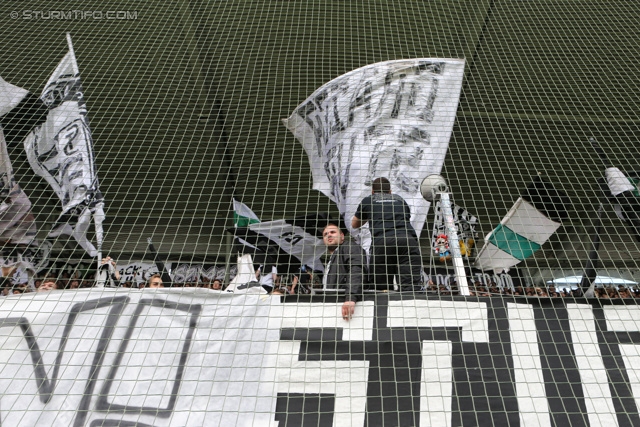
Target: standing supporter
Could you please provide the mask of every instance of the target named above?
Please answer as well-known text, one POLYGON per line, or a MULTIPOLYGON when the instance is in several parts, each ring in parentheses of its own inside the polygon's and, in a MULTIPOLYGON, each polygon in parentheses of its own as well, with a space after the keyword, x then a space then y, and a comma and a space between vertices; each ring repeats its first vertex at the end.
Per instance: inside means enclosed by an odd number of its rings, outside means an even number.
POLYGON ((293 275, 291 283, 291 293, 296 294, 312 294, 312 284, 313 276, 311 272, 303 265, 300 269, 299 273, 293 275))
POLYGON ((269 293, 274 289, 274 284, 276 284, 278 280, 277 269, 274 265, 270 268, 265 265, 260 265, 256 271, 256 278, 259 282, 262 287, 269 293))
POLYGON ((279 289, 273 289, 270 293, 270 295, 285 295, 285 293, 282 289, 278 288, 279 289))
POLYGON ((323 239, 329 255, 323 278, 323 284, 326 288, 330 287, 346 289, 345 298, 342 308, 342 316, 344 320, 349 320, 352 316, 354 312, 356 303, 361 299, 363 284, 365 254, 361 247, 350 240, 346 241, 343 233, 337 225, 333 224, 328 224, 323 231, 323 239))
POLYGON ((117 268, 116 261, 108 256, 101 260, 101 265, 97 282, 96 286, 100 287, 104 286, 109 287, 116 287, 120 285, 120 274, 117 268))
POLYGON ((12 285, 10 279, 6 277, 1 277, 0 275, 0 293, 2 296, 6 296, 10 294, 10 289, 11 291, 12 285))
POLYGON ((24 293, 28 293, 29 291, 29 289, 24 285, 17 285, 12 288, 12 294, 15 295, 20 295, 24 293))
POLYGON ((381 177, 375 179, 372 184, 372 194, 364 198, 357 209, 351 224, 355 230, 368 222, 372 236, 372 266, 375 286, 388 288, 393 282, 393 277, 397 275, 399 284, 402 291, 413 291, 419 289, 421 282, 421 273, 422 263, 419 245, 416 233, 410 222, 410 209, 403 197, 391 193, 391 184, 387 178, 381 177))
POLYGON ((211 285, 211 289, 214 290, 222 291, 223 289, 222 283, 219 279, 215 279, 212 283, 211 285))
POLYGON ((212 285, 210 278, 203 277, 202 276, 198 282, 198 287, 200 288, 211 289, 212 285))
POLYGON ((152 288, 164 288, 163 282, 160 274, 154 274, 148 279, 147 286, 145 287, 152 288))
POLYGON ((48 278, 49 279, 44 279, 44 280, 40 286, 38 287, 37 292, 44 292, 48 291, 55 290, 58 288, 56 281, 52 279, 48 278))

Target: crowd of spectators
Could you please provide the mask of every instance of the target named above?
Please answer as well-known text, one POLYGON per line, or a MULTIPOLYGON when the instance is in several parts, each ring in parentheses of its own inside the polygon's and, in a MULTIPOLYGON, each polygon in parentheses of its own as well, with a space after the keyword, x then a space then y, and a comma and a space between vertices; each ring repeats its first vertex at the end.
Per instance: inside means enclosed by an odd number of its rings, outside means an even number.
MULTIPOLYGON (((35 278, 33 288, 26 284, 12 284, 9 279, 0 279, 0 296, 14 295, 37 291, 86 289, 94 287, 96 283, 96 272, 79 272, 58 271, 54 270, 35 278)), ((470 295, 479 297, 502 296, 516 296, 552 298, 582 297, 582 292, 578 287, 527 286, 501 287, 494 283, 487 285, 477 281, 469 286, 470 295)), ((275 275, 272 289, 268 289, 269 293, 276 295, 311 294, 323 287, 320 275, 307 271, 291 274, 275 275)), ((595 288, 595 297, 603 299, 640 298, 640 286, 601 286, 595 288)), ((199 277, 197 281, 192 281, 181 283, 171 283, 170 287, 201 288, 219 291, 227 290, 228 285, 218 278, 199 277)), ((447 296, 459 294, 454 282, 453 286, 430 282, 424 289, 427 295, 440 295, 447 296)), ((119 287, 141 289, 147 287, 159 287, 153 285, 154 279, 161 280, 159 275, 154 275, 143 282, 130 280, 119 283, 119 287)))
MULTIPOLYGON (((91 288, 95 286, 95 275, 93 274, 83 278, 71 277, 65 277, 69 275, 64 273, 59 276, 51 275, 35 279, 33 289, 27 284, 12 284, 10 280, 5 279, 0 285, 0 295, 3 296, 50 290, 71 290, 91 288)), ((222 281, 218 279, 212 280, 203 277, 199 282, 173 283, 171 287, 193 287, 210 289, 215 290, 223 290, 222 281)), ((164 287, 163 285, 157 286, 155 278, 159 278, 159 275, 155 275, 144 282, 140 282, 126 281, 121 283, 119 287, 139 289, 164 287)))
MULTIPOLYGON (((500 287, 494 283, 487 286, 480 282, 476 281, 469 287, 470 295, 482 297, 497 296, 521 296, 530 297, 553 298, 581 297, 583 294, 582 290, 577 287, 564 287, 560 288, 553 285, 547 287, 543 286, 528 286, 500 287)), ((640 286, 628 287, 623 285, 617 286, 612 285, 610 286, 600 286, 595 288, 595 297, 602 299, 635 298, 640 298, 640 286)), ((445 295, 455 295, 459 294, 458 290, 453 287, 448 287, 444 285, 440 285, 430 282, 427 288, 427 293, 445 295)))

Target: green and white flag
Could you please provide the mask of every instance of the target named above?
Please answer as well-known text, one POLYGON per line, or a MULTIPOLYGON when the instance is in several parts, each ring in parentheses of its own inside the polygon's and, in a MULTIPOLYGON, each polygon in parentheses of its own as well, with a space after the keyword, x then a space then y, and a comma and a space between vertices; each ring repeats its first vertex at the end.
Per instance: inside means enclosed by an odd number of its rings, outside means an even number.
POLYGON ((497 273, 505 271, 533 255, 555 232, 561 226, 561 219, 567 218, 567 208, 570 204, 566 195, 556 189, 550 184, 544 181, 539 176, 534 181, 526 190, 495 229, 485 236, 485 244, 476 257, 476 267, 485 270, 492 270, 497 273))
POLYGON ((485 244, 476 259, 476 266, 484 270, 504 271, 510 268, 532 255, 545 243, 561 224, 551 220, 529 203, 520 197, 511 209, 496 228, 485 237, 485 244))
POLYGON ((233 198, 234 216, 234 227, 246 227, 251 224, 260 223, 260 221, 256 214, 246 205, 240 202, 233 198))

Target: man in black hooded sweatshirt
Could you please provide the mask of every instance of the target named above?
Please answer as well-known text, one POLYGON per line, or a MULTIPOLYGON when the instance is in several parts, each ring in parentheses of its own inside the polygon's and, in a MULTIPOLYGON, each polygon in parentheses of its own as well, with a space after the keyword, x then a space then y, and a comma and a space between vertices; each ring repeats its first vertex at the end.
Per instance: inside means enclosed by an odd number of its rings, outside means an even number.
POLYGON ((371 264, 377 289, 387 288, 393 283, 393 276, 397 275, 399 284, 402 291, 418 291, 421 283, 421 254, 416 233, 410 222, 410 209, 403 197, 391 193, 391 184, 387 178, 381 177, 375 179, 372 184, 372 194, 364 198, 358 207, 352 221, 352 227, 356 229, 369 222, 372 238, 372 260, 371 264))

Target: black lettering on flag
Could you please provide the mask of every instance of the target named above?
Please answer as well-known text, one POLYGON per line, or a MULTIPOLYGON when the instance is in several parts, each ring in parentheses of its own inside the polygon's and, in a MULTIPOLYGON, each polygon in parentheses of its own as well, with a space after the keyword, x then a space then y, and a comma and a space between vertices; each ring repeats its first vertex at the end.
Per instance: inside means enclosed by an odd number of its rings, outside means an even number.
POLYGON ((372 85, 371 81, 366 81, 363 88, 362 93, 358 93, 355 98, 351 103, 349 109, 348 126, 351 126, 354 120, 355 110, 359 107, 364 106, 365 116, 366 119, 369 119, 371 114, 371 101, 372 85))
POLYGON ((427 99, 427 103, 422 114, 419 117, 429 123, 433 121, 434 114, 433 107, 435 103, 437 96, 438 90, 439 80, 435 78, 432 78, 431 83, 431 89, 427 99))
MULTIPOLYGON (((399 87, 396 93, 396 97, 392 111, 390 117, 393 118, 397 118, 399 114, 401 107, 405 85, 405 82, 401 80, 399 84, 399 87)), ((406 75, 401 73, 400 78, 402 79, 406 77, 406 75)))

